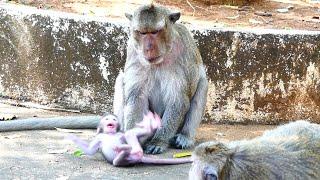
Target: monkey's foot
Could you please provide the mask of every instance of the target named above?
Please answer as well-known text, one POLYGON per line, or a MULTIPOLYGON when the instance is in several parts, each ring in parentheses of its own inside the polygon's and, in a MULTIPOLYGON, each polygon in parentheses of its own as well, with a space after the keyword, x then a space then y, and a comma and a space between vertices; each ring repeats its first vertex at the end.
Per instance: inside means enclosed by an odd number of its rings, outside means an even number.
POLYGON ((151 144, 152 143, 148 144, 145 146, 145 153, 148 154, 160 154, 164 152, 167 148, 168 147, 163 145, 151 144))
POLYGON ((192 139, 191 141, 189 138, 182 134, 176 134, 170 141, 170 145, 176 148, 182 149, 186 149, 192 147, 194 143, 192 139))

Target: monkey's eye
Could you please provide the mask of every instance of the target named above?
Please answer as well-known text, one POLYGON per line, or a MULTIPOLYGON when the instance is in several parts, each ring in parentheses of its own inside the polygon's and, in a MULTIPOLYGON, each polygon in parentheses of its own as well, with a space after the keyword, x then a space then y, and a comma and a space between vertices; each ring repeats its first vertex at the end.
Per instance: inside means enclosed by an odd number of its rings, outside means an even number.
POLYGON ((163 29, 157 29, 159 30, 152 31, 151 34, 157 34, 163 31, 161 30, 163 29))
POLYGON ((143 32, 136 30, 136 33, 142 35, 146 35, 148 33, 144 32, 143 32))
POLYGON ((160 32, 159 30, 155 30, 157 31, 152 31, 151 34, 156 34, 160 32))

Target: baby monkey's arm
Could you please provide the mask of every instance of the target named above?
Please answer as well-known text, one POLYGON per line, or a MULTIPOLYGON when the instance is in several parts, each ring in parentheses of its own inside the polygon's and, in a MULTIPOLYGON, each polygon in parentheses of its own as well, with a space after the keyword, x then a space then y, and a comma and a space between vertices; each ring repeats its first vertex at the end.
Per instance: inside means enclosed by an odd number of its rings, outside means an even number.
POLYGON ((72 135, 69 135, 67 138, 69 139, 79 146, 83 152, 87 155, 94 155, 99 149, 101 145, 101 141, 96 137, 88 144, 86 141, 82 140, 76 136, 72 135))

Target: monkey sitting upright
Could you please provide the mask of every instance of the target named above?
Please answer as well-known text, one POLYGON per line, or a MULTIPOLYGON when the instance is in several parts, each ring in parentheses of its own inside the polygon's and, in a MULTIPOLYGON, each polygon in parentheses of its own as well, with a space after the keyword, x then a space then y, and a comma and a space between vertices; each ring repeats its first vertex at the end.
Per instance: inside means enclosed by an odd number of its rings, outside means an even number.
MULTIPOLYGON (((169 143, 174 147, 183 149, 191 147, 194 143, 194 139, 196 131, 201 121, 204 111, 207 97, 208 85, 205 69, 200 53, 192 36, 186 27, 182 24, 177 22, 180 17, 180 13, 171 11, 164 7, 152 5, 146 5, 139 8, 132 14, 125 14, 130 21, 130 31, 127 49, 127 57, 123 75, 119 74, 115 88, 114 113, 119 117, 119 121, 123 130, 128 130, 134 128, 137 121, 143 119, 143 115, 150 111, 159 114, 162 120, 162 128, 156 131, 149 142, 141 141, 144 145, 146 150, 145 152, 154 154, 161 153, 168 147, 169 143)), ((100 116, 90 116, 86 117, 68 117, 46 118, 34 118, 22 120, 5 122, 0 122, 0 131, 34 130, 39 129, 72 128, 95 128, 99 121, 100 116)))
POLYGON ((212 180, 221 179, 254 180, 275 179, 280 180, 285 179, 289 180, 298 179, 320 179, 320 125, 310 123, 306 121, 297 121, 279 127, 273 130, 267 131, 260 137, 255 138, 251 140, 244 140, 231 142, 226 144, 218 142, 208 142, 198 145, 193 154, 192 158, 194 162, 189 172, 189 180, 195 180, 199 179, 212 180))
POLYGON ((115 107, 114 111, 124 125, 124 131, 133 128, 138 120, 142 119, 143 115, 149 111, 159 114, 162 120, 162 128, 157 130, 151 140, 144 143, 146 153, 156 154, 161 153, 168 147, 169 143, 174 147, 183 149, 191 147, 194 143, 195 132, 199 125, 205 108, 208 86, 205 70, 199 51, 192 36, 185 26, 177 22, 180 17, 180 13, 171 11, 164 7, 151 4, 139 7, 133 14, 125 14, 130 21, 130 32, 127 50, 127 57, 123 75, 119 73, 120 79, 118 76, 116 84, 120 84, 122 88, 115 88, 115 94, 121 94, 117 91, 123 92, 122 101, 117 101, 115 107))
POLYGON ((136 125, 136 127, 124 133, 119 132, 119 124, 116 116, 110 114, 103 116, 97 129, 97 133, 98 133, 95 137, 89 144, 86 142, 73 135, 69 135, 67 138, 71 140, 79 146, 83 150, 85 154, 89 155, 93 155, 100 149, 108 163, 112 164, 115 166, 125 166, 132 165, 140 163, 157 164, 178 164, 191 162, 191 158, 173 159, 157 159, 143 156, 143 151, 139 141, 140 138, 147 138, 151 136, 157 128, 161 126, 160 117, 152 114, 154 113, 149 112, 143 119, 141 122, 136 125))

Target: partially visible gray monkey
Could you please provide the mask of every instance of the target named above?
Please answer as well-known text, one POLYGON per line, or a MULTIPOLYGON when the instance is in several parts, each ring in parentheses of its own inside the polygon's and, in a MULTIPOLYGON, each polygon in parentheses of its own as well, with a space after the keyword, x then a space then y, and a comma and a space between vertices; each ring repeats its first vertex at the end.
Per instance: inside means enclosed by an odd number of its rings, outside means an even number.
POLYGON ((9 131, 34 130, 42 130, 59 128, 78 129, 92 129, 96 128, 99 123, 101 116, 69 116, 71 117, 65 116, 61 116, 63 117, 43 118, 32 118, 17 120, 8 121, 4 121, 0 122, 0 132, 9 131))
POLYGON ((146 153, 150 153, 154 154, 161 153, 166 149, 169 143, 176 148, 188 148, 193 145, 195 133, 200 123, 205 108, 208 86, 205 70, 199 51, 190 33, 184 25, 175 22, 180 18, 180 12, 172 12, 167 8, 151 4, 140 7, 132 14, 125 14, 130 21, 130 36, 128 42, 126 62, 123 77, 118 78, 123 94, 123 106, 116 106, 115 114, 119 117, 123 117, 124 127, 124 131, 133 128, 137 120, 142 119, 144 114, 151 111, 161 115, 163 128, 157 130, 153 138, 145 144, 146 153), (119 114, 116 112, 121 112, 124 108, 124 114, 119 114))
POLYGON ((228 179, 247 180, 270 179, 285 179, 289 180, 296 179, 320 179, 320 125, 310 123, 306 121, 297 121, 279 127, 273 130, 267 131, 260 137, 255 138, 251 140, 234 141, 226 144, 218 142, 207 142, 197 146, 192 156, 193 162, 192 166, 189 172, 189 179, 194 180, 201 179, 205 180, 228 179))

